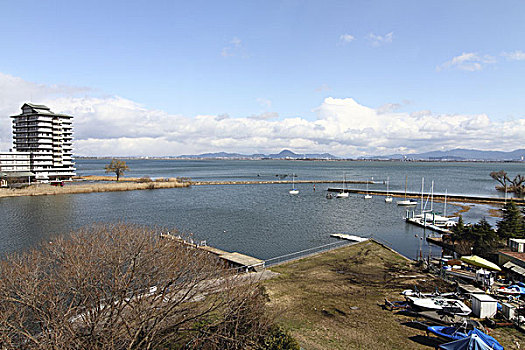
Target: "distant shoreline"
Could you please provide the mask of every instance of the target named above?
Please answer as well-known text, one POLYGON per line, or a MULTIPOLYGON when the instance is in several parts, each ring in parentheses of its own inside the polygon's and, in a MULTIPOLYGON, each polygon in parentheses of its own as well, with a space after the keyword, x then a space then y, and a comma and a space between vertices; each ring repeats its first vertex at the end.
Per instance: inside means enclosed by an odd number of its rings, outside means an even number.
POLYGON ((153 156, 149 157, 119 156, 114 157, 108 156, 76 156, 75 159, 98 160, 116 159, 129 160, 182 160, 186 161, 193 160, 215 160, 228 161, 232 160, 241 161, 267 161, 271 160, 280 161, 309 161, 332 162, 340 162, 344 161, 353 162, 389 162, 412 163, 518 163, 525 163, 525 161, 517 160, 465 160, 449 159, 439 160, 417 159, 365 159, 345 158, 335 159, 313 158, 262 158, 240 157, 178 157, 174 156, 158 157, 153 156))

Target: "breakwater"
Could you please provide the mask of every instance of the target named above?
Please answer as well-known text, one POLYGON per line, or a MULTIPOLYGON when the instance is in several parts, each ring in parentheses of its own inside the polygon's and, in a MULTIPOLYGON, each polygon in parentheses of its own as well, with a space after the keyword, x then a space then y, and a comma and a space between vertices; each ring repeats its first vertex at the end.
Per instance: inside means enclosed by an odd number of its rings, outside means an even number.
MULTIPOLYGON (((328 184, 341 183, 341 180, 284 180, 248 180, 246 181, 201 181, 191 182, 191 184, 195 186, 210 185, 249 185, 272 184, 293 184, 291 183, 300 184, 328 184)), ((373 185, 375 183, 372 181, 355 181, 346 181, 347 184, 364 184, 368 183, 373 185)))

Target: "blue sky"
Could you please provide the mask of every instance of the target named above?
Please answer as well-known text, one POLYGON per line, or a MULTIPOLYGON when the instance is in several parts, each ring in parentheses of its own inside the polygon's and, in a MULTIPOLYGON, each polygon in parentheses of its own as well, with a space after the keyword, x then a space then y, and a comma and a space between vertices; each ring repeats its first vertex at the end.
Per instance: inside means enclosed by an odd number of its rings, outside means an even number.
MULTIPOLYGON (((281 129, 299 118, 302 124, 326 118, 327 98, 353 102, 379 113, 391 113, 391 119, 426 114, 440 123, 439 116, 470 116, 476 120, 482 115, 490 120, 487 128, 515 129, 522 126, 525 114, 525 20, 525 1, 457 1, 100 1, 3 1, 0 5, 0 70, 11 92, 0 92, 0 102, 9 105, 0 112, 16 113, 22 102, 37 98, 59 112, 81 113, 77 140, 100 139, 99 154, 115 148, 102 146, 112 137, 90 133, 88 122, 81 118, 97 118, 83 114, 78 106, 106 100, 105 110, 117 100, 145 113, 161 113, 164 119, 193 124, 199 116, 225 116, 238 121, 262 119, 275 123, 268 127, 281 129)), ((345 136, 316 140, 316 134, 298 143, 296 134, 281 139, 275 132, 273 136, 265 135, 267 142, 278 141, 275 147, 294 146, 299 151, 331 151, 346 154, 413 152, 433 148, 454 148, 454 138, 440 144, 437 136, 423 138, 419 146, 388 142, 369 146, 345 136)), ((217 136, 216 143, 207 137, 200 147, 178 144, 168 150, 174 154, 219 150, 221 146, 230 151, 244 152, 273 150, 261 140, 258 147, 245 147, 253 143, 227 143, 228 135, 221 138, 219 125, 207 125, 198 135, 208 132, 217 136)), ((495 139, 471 144, 458 142, 458 146, 493 149, 497 143, 495 139)), ((10 124, 0 128, 0 146, 8 144, 10 124)), ((353 133, 371 128, 375 127, 366 124, 348 129, 353 133)), ((336 118, 343 124, 359 122, 360 118, 342 118, 336 118)), ((517 147, 525 141, 509 134, 517 142, 500 147, 517 147)), ((390 140, 414 135, 378 135, 390 140)), ((175 136, 152 132, 157 137, 165 141, 175 136)), ((128 149, 132 154, 148 143, 143 143, 128 149)), ((145 137, 131 133, 117 138, 145 137)), ((258 136, 253 133, 244 136, 250 138, 258 136)))

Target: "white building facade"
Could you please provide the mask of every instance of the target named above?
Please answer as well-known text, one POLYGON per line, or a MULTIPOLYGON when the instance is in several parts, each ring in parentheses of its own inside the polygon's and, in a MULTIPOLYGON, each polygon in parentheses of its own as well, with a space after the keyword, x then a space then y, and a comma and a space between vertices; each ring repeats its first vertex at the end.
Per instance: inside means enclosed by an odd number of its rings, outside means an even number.
POLYGON ((0 152, 0 172, 30 172, 30 152, 0 152))
POLYGON ((47 106, 25 103, 22 107, 22 114, 11 116, 13 119, 13 138, 14 152, 8 153, 23 155, 29 155, 29 171, 35 174, 35 179, 42 182, 53 181, 70 181, 76 174, 72 154, 72 116, 61 114, 55 114, 47 106))

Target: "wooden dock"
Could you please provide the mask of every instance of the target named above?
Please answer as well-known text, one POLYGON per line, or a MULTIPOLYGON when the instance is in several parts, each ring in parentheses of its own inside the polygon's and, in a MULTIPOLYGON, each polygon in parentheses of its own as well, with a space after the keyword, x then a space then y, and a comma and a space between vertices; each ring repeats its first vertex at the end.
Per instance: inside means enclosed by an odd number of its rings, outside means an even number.
POLYGON ((214 247, 208 246, 205 242, 195 243, 192 241, 189 242, 183 239, 179 236, 175 236, 169 233, 161 233, 161 238, 171 239, 183 244, 191 246, 197 249, 200 249, 216 256, 227 263, 231 267, 247 272, 256 271, 260 271, 265 269, 265 261, 260 259, 236 252, 228 252, 214 247))
POLYGON ((427 236, 426 241, 430 243, 441 247, 451 251, 454 251, 454 246, 450 244, 444 243, 442 238, 438 237, 428 237, 427 236))

